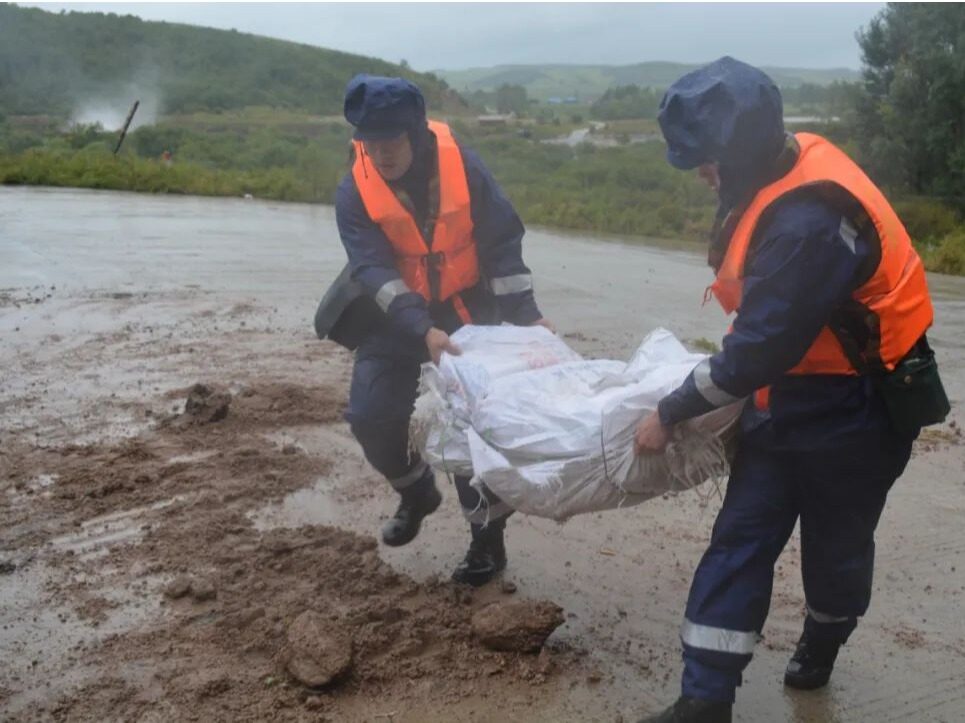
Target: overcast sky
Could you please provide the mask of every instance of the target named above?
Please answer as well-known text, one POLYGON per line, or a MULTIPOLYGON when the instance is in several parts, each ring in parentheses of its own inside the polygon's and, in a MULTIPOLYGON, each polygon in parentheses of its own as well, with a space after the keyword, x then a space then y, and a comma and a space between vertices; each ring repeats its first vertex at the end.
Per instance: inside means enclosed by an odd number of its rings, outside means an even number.
POLYGON ((55 10, 99 11, 255 33, 396 61, 405 59, 417 70, 452 69, 513 63, 627 64, 651 60, 702 62, 727 54, 754 64, 819 68, 860 66, 860 52, 854 33, 884 7, 882 3, 694 3, 690 4, 478 3, 354 3, 308 4, 286 3, 21 3, 55 10))

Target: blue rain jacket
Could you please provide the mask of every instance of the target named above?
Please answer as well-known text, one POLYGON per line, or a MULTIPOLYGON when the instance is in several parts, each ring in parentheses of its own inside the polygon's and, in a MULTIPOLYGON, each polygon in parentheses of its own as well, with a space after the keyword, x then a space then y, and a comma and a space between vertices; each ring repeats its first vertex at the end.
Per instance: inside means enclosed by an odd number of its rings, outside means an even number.
MULTIPOLYGON (((777 202, 757 231, 758 241, 748 254, 741 307, 719 353, 710 357, 708 378, 699 384, 692 373, 680 388, 661 401, 658 412, 664 424, 673 425, 771 384, 770 410, 762 412, 747 403, 742 420, 746 442, 776 448, 807 449, 886 440, 893 434, 884 404, 867 377, 827 375, 790 376, 785 374, 801 359, 831 315, 861 284, 862 263, 872 252, 876 239, 855 235, 844 211, 819 191, 800 190, 777 202)), ((774 171, 787 146, 779 91, 763 72, 727 56, 680 79, 669 88, 660 106, 659 121, 668 145, 668 161, 678 168, 692 168, 705 163, 718 162, 721 180, 719 218, 781 174, 774 171)))
MULTIPOLYGON (((541 318, 531 286, 530 272, 522 260, 522 240, 525 230, 519 216, 479 157, 471 150, 460 145, 469 188, 474 234, 483 282, 460 295, 473 317, 491 322, 497 319, 516 324, 529 324, 541 318), (494 280, 502 293, 494 296, 489 287, 494 280)), ((356 137, 367 139, 408 133, 415 157, 412 168, 401 180, 391 183, 406 191, 417 209, 417 225, 422 226, 428 186, 432 174, 430 138, 421 94, 416 86, 401 79, 358 76, 350 82, 346 93, 345 116, 356 128, 356 137)), ((381 228, 368 217, 351 172, 339 184, 336 195, 336 220, 354 277, 373 298, 387 282, 400 279, 391 244, 381 228)), ((359 353, 400 354, 420 356, 425 353, 423 337, 432 325, 451 333, 460 324, 449 303, 428 303, 415 292, 398 295, 387 308, 388 322, 377 329, 359 353)))

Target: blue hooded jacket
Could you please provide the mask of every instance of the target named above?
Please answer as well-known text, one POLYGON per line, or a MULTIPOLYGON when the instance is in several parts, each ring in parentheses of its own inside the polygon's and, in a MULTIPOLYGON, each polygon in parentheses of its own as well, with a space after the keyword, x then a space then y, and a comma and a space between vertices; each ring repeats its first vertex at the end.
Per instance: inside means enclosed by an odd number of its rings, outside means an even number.
MULTIPOLYGON (((484 281, 461 295, 474 319, 496 316, 511 323, 528 324, 541 318, 532 290, 529 271, 522 259, 523 222, 476 153, 460 145, 469 188, 471 211, 480 269, 484 281), (490 290, 491 282, 501 293, 494 295, 490 290)), ((392 188, 404 190, 414 203, 417 226, 425 222, 429 181, 433 173, 431 135, 427 126, 424 97, 416 86, 404 79, 358 75, 347 85, 344 108, 346 119, 356 128, 355 137, 361 140, 395 137, 408 132, 414 155, 412 167, 401 179, 389 183, 392 188)), ((379 226, 369 218, 351 172, 347 173, 336 191, 336 221, 355 278, 374 299, 385 285, 401 280, 391 243, 379 226)), ((388 319, 363 346, 361 353, 421 356, 425 354, 424 335, 434 325, 450 333, 460 324, 450 303, 427 302, 419 294, 413 292, 396 295, 385 309, 388 319)))
MULTIPOLYGON (((746 264, 741 305, 730 332, 724 338, 721 351, 696 368, 681 387, 660 402, 658 412, 664 425, 676 424, 752 394, 757 389, 771 385, 770 410, 762 412, 747 403, 742 420, 746 442, 778 448, 815 449, 881 439, 892 432, 885 407, 868 377, 837 375, 786 375, 800 360, 831 317, 861 284, 877 240, 855 232, 846 207, 817 188, 795 191, 775 203, 759 224, 746 264)), ((772 80, 761 71, 727 56, 682 77, 669 88, 660 107, 659 122, 668 145, 668 162, 682 170, 713 162, 719 163, 720 180, 718 220, 793 166, 796 144, 784 133, 781 96, 772 80)))

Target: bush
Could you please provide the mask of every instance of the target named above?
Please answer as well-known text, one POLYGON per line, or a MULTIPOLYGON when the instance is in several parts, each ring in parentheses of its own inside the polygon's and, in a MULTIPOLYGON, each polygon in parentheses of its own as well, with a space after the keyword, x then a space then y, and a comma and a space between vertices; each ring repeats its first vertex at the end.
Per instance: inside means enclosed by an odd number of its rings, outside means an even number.
POLYGON ((894 202, 893 206, 901 219, 913 240, 917 243, 929 243, 944 238, 960 228, 961 223, 953 209, 937 200, 919 197, 906 197, 894 202))
POLYGON ((934 272, 957 275, 965 275, 965 229, 959 229, 946 236, 931 248, 924 250, 923 259, 927 269, 934 272))

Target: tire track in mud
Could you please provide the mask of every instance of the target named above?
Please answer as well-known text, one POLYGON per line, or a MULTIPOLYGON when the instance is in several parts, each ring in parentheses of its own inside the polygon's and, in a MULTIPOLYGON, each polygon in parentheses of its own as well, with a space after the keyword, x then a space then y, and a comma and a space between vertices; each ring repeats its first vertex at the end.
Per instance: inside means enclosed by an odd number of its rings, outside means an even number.
POLYGON ((950 723, 961 720, 965 706, 965 690, 961 686, 962 675, 952 675, 942 679, 900 690, 891 689, 874 691, 880 695, 851 704, 847 703, 839 704, 842 712, 847 713, 847 720, 886 721, 931 721, 946 720, 950 723), (936 713, 948 713, 950 717, 922 717, 929 710, 932 714, 936 713))

